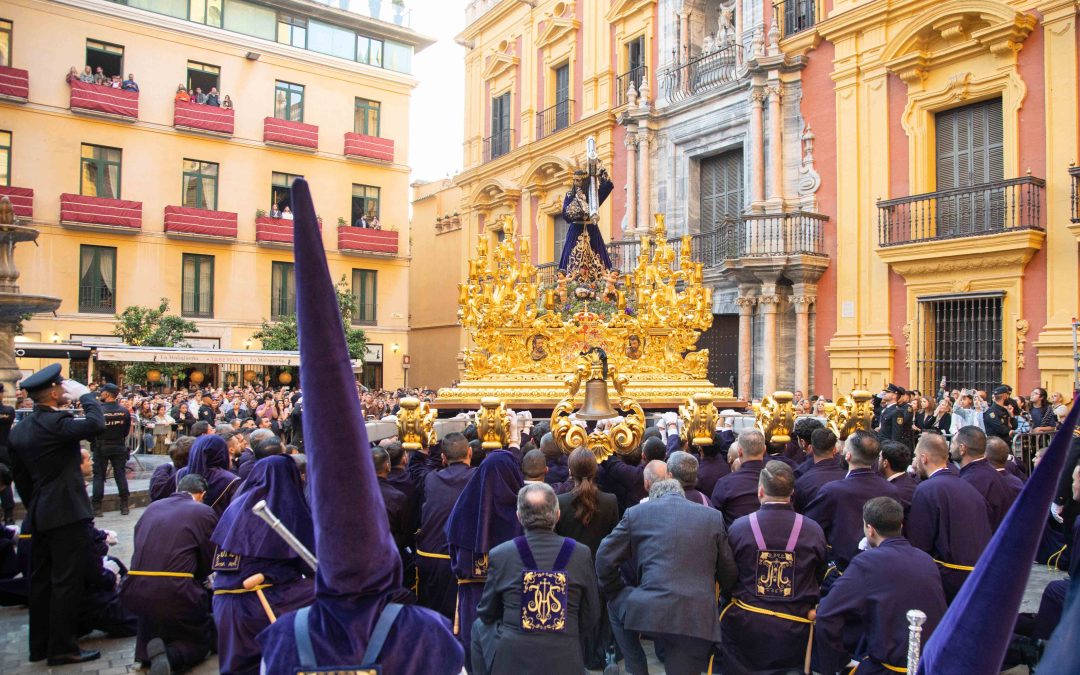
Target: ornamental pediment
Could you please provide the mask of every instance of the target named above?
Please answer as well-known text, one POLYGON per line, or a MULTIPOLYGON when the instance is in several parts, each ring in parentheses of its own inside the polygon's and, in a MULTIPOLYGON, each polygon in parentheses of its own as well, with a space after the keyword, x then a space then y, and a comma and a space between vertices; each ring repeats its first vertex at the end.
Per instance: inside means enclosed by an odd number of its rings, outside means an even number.
POLYGON ((580 22, 573 17, 572 11, 566 11, 564 16, 552 16, 546 19, 543 24, 543 28, 537 38, 537 46, 540 48, 545 48, 560 42, 569 36, 573 36, 580 26, 580 22))
POLYGON ((632 16, 640 10, 652 6, 656 4, 656 0, 618 0, 614 2, 605 15, 606 20, 610 23, 614 23, 628 18, 632 16))
POLYGON ((513 72, 517 67, 520 61, 519 57, 508 50, 501 50, 494 52, 488 57, 482 72, 482 78, 485 80, 492 80, 497 78, 508 72, 513 72))

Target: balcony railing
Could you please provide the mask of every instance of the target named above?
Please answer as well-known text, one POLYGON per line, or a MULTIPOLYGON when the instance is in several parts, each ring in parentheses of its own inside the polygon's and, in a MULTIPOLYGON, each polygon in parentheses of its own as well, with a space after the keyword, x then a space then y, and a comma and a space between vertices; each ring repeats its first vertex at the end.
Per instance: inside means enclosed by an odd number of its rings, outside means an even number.
POLYGON ((483 162, 491 161, 510 152, 512 148, 513 134, 513 129, 505 129, 490 136, 483 139, 483 162))
POLYGON ((1071 222, 1076 223, 1080 223, 1080 166, 1074 166, 1069 168, 1069 173, 1072 179, 1071 184, 1071 222))
POLYGON ((816 18, 816 0, 781 0, 773 5, 774 19, 778 24, 782 37, 786 38, 814 26, 816 18))
POLYGON ((541 139, 568 127, 573 119, 574 101, 567 99, 561 101, 537 114, 537 140, 541 139))
POLYGON ((91 313, 110 314, 115 312, 115 300, 114 293, 108 288, 104 286, 80 285, 79 289, 78 304, 78 311, 81 313, 91 313))
POLYGON ((736 81, 741 60, 741 45, 731 44, 717 50, 699 56, 680 66, 672 68, 662 73, 660 83, 661 95, 670 101, 675 102, 715 89, 729 83, 736 81))
POLYGON ((338 246, 340 251, 347 252, 386 255, 397 255, 399 246, 398 231, 382 230, 345 226, 338 226, 338 246))
POLYGON ((542 285, 550 286, 554 284, 556 279, 556 272, 558 263, 553 262, 536 265, 538 276, 538 282, 542 285))
POLYGON ((828 216, 811 212, 799 211, 779 214, 749 214, 731 218, 719 224, 715 230, 698 235, 700 242, 694 241, 694 259, 709 268, 725 260, 748 258, 792 256, 800 255, 821 256, 826 255, 824 243, 824 226, 828 216))
POLYGON ((11 100, 24 103, 28 101, 29 83, 29 74, 27 70, 14 68, 9 66, 0 66, 0 99, 11 100))
POLYGON ((885 247, 919 242, 986 235, 1021 229, 1044 229, 1042 203, 1044 195, 1045 180, 1025 175, 1025 177, 892 199, 878 202, 879 222, 879 245, 885 247))
POLYGON ((617 77, 615 86, 616 88, 616 107, 627 104, 627 92, 631 83, 633 83, 636 90, 640 90, 643 81, 648 78, 648 70, 647 66, 639 66, 628 71, 617 77))

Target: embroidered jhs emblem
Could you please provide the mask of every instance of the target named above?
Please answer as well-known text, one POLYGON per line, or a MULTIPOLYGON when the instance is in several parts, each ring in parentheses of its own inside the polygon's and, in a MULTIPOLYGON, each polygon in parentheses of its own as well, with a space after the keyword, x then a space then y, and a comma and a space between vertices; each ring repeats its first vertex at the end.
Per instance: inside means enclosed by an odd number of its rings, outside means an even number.
POLYGON ((488 554, 486 553, 474 559, 472 574, 473 577, 482 578, 487 576, 488 570, 488 554))
POLYGON ((795 559, 794 553, 786 551, 765 550, 758 552, 758 558, 756 588, 757 596, 765 598, 787 598, 792 596, 793 590, 793 582, 792 577, 795 559))
POLYGON ((213 561, 212 570, 218 572, 230 572, 239 570, 241 559, 241 555, 220 549, 216 549, 213 561))
POLYGON ((529 570, 523 572, 522 585, 522 610, 521 621, 522 629, 527 632, 561 632, 565 630, 566 617, 567 577, 565 572, 553 572, 529 570))

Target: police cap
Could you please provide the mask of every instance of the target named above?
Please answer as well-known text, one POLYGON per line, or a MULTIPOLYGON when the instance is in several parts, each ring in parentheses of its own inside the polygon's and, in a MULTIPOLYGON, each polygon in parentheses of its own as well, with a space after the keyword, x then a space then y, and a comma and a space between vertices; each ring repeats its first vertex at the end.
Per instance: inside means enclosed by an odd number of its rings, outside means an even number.
POLYGON ((63 378, 61 374, 61 365, 57 363, 49 365, 26 378, 22 381, 20 386, 28 392, 32 392, 63 383, 63 378))

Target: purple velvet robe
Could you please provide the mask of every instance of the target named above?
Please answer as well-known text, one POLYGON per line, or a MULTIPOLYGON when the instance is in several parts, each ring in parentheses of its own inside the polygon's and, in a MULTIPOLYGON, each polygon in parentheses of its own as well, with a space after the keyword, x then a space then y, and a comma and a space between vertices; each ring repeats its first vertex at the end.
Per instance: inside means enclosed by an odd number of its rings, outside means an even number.
POLYGON ((1002 476, 983 458, 969 463, 960 469, 960 477, 973 486, 984 497, 992 533, 996 530, 1008 511, 1013 500, 1002 476))
POLYGON ((705 494, 711 496, 717 481, 721 478, 731 473, 731 469, 725 457, 718 454, 713 456, 704 455, 699 459, 697 490, 705 494))
POLYGON ((177 484, 177 471, 172 463, 170 462, 157 466, 151 475, 149 487, 149 496, 151 502, 159 500, 175 493, 177 484))
POLYGON ((169 628, 166 645, 182 650, 191 662, 203 659, 210 648, 210 597, 203 584, 211 570, 213 547, 210 538, 218 519, 211 507, 195 502, 187 493, 176 493, 150 504, 137 522, 134 531, 134 551, 131 562, 131 571, 188 573, 192 578, 129 575, 121 587, 120 598, 124 606, 139 618, 139 629, 135 650, 135 659, 147 661, 146 644, 162 626, 169 628))
POLYGON ((804 512, 806 508, 814 499, 822 486, 830 482, 844 479, 848 471, 841 464, 838 458, 834 456, 811 464, 801 475, 797 475, 793 500, 795 511, 804 512))
MULTIPOLYGON (((791 598, 782 600, 760 598, 755 590, 758 573, 758 547, 747 515, 734 521, 728 533, 728 538, 739 572, 738 580, 731 593, 733 597, 752 606, 805 618, 819 600, 821 582, 827 567, 827 546, 824 533, 816 523, 805 517, 794 550, 795 558, 791 598)), ((725 675, 748 673, 770 669, 802 668, 810 625, 750 612, 733 605, 724 610, 721 624, 725 658, 722 669, 725 675), (759 639, 763 635, 769 635, 769 640, 759 639)), ((789 504, 765 503, 756 513, 763 539, 770 549, 782 550, 790 537, 796 515, 789 504)))
POLYGON ((924 642, 932 635, 946 610, 945 597, 935 575, 936 565, 925 553, 913 547, 902 536, 884 540, 880 546, 863 552, 854 558, 843 575, 837 579, 818 607, 815 637, 817 671, 831 673, 839 671, 852 657, 860 661, 858 675, 887 675, 891 672, 882 663, 905 669, 907 663, 908 627, 906 612, 918 608, 928 616, 922 627, 924 642), (858 642, 845 641, 845 624, 861 626, 858 642))
MULTIPOLYGON (((911 508, 905 528, 911 544, 929 554, 934 560, 960 565, 973 566, 986 547, 991 537, 990 525, 984 498, 967 482, 954 473, 946 470, 939 470, 919 484, 913 495, 911 508)), ((939 566, 946 597, 951 601, 968 576, 968 572, 939 566)))
POLYGON ((887 496, 899 500, 898 491, 872 468, 851 469, 846 478, 826 484, 818 492, 815 498, 807 507, 804 513, 822 527, 831 548, 831 556, 839 571, 843 572, 858 552, 858 545, 863 536, 862 510, 865 503, 874 497, 887 496))
POLYGON ((711 495, 712 505, 723 513, 726 528, 730 526, 736 519, 756 511, 760 506, 757 495, 760 470, 765 467, 763 460, 748 460, 743 462, 738 470, 727 475, 718 480, 711 495))
POLYGON ((445 531, 445 527, 458 497, 476 469, 464 463, 454 463, 439 471, 427 473, 424 490, 425 500, 422 507, 421 526, 416 536, 417 556, 418 590, 417 594, 421 605, 437 611, 448 619, 453 620, 457 594, 457 580, 451 568, 445 531))

